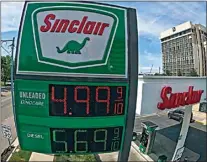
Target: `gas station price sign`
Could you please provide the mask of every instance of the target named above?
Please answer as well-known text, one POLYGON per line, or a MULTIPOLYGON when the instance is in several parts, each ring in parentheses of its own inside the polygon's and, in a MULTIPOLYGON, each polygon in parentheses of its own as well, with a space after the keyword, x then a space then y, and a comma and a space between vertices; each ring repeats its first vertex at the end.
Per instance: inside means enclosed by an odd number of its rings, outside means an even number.
POLYGON ((85 2, 25 2, 21 20, 18 38, 15 65, 14 93, 15 103, 14 112, 18 138, 21 149, 36 152, 52 154, 84 154, 101 153, 117 151, 121 151, 123 148, 128 128, 127 123, 135 117, 130 113, 135 112, 136 106, 129 107, 130 103, 136 102, 135 95, 131 95, 136 89, 138 62, 135 43, 137 36, 137 32, 130 23, 136 24, 136 12, 132 9, 111 5, 99 3, 85 2))

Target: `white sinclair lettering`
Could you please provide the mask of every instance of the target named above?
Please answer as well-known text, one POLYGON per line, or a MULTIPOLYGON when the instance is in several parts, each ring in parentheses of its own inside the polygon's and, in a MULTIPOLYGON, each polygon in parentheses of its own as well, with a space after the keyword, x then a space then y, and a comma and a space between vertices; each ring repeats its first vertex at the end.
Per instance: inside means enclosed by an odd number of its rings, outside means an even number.
POLYGON ((23 105, 31 105, 40 106, 44 106, 44 102, 40 101, 28 101, 27 99, 23 99, 23 101, 22 99, 20 103, 23 105))
POLYGON ((34 99, 45 99, 45 95, 46 97, 45 93, 31 92, 24 92, 20 91, 20 98, 34 99))

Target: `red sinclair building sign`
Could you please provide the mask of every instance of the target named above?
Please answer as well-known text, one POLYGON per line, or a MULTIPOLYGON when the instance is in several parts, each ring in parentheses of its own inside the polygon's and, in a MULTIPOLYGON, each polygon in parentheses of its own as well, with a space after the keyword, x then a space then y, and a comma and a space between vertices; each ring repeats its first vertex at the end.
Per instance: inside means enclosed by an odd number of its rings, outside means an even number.
POLYGON ((161 92, 161 95, 160 95, 162 99, 162 102, 159 102, 157 106, 160 110, 175 108, 181 106, 183 106, 193 104, 200 102, 200 101, 202 94, 205 91, 201 90, 193 91, 194 86, 189 86, 188 92, 180 92, 174 93, 172 92, 172 88, 170 86, 166 86, 165 88, 164 86, 161 92))

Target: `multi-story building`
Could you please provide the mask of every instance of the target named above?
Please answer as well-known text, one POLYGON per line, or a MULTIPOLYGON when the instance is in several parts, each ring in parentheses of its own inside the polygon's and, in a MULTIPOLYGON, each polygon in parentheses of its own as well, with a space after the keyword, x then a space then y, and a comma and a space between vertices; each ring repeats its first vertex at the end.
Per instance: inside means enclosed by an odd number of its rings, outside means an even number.
POLYGON ((206 27, 200 24, 192 24, 192 22, 188 21, 165 31, 160 34, 160 37, 162 49, 162 57, 163 71, 165 74, 168 70, 168 72, 172 73, 170 74, 176 76, 181 74, 185 76, 189 76, 190 75, 194 72, 196 71, 199 76, 207 76, 207 53, 206 46, 207 34, 206 27))

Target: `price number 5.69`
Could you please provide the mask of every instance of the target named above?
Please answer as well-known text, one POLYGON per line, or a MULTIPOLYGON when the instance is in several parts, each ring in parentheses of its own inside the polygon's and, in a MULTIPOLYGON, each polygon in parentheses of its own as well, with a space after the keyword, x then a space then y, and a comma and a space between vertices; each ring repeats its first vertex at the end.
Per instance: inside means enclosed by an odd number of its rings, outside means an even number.
POLYGON ((52 141, 53 152, 66 153, 81 153, 98 152, 115 151, 119 150, 120 146, 120 141, 121 139, 120 132, 119 128, 111 129, 96 129, 91 128, 89 129, 55 129, 51 132, 53 136, 52 141))

